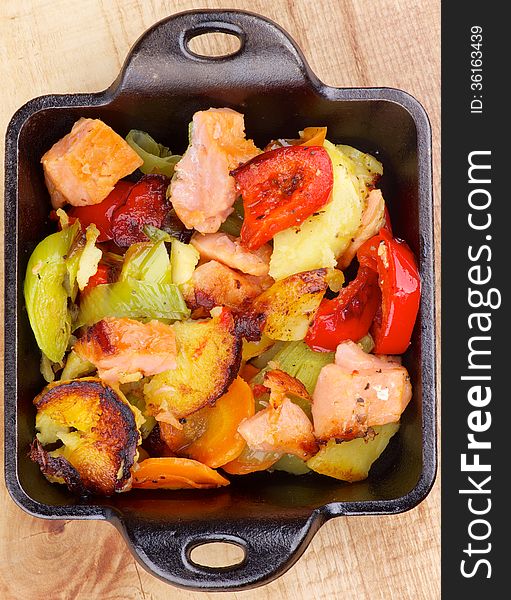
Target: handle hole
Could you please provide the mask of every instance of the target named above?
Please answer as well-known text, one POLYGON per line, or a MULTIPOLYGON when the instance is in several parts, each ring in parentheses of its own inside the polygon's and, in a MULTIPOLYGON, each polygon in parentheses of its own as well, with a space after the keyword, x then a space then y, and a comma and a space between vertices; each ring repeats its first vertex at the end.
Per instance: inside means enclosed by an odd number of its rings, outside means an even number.
POLYGON ((242 44, 241 40, 235 33, 211 32, 198 34, 187 41, 187 48, 189 52, 198 57, 203 58, 223 58, 231 56, 240 51, 242 44))
POLYGON ((191 562, 195 565, 201 567, 218 568, 235 567, 241 564, 245 559, 245 549, 238 544, 222 542, 207 542, 193 547, 190 552, 189 557, 191 562))

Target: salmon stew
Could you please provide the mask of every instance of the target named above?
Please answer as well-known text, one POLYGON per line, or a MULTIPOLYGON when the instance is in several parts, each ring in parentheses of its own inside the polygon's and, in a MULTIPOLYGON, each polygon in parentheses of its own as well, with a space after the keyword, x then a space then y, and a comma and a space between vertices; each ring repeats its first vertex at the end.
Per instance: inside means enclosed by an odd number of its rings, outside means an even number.
POLYGON ((28 263, 24 285, 25 308, 41 355, 41 372, 47 384, 35 398, 35 436, 28 452, 50 482, 67 486, 76 495, 108 495, 133 489, 203 489, 229 485, 233 479, 259 471, 284 471, 303 478, 315 473, 347 482, 363 481, 398 429, 401 417, 412 397, 412 381, 400 358, 409 346, 420 302, 420 277, 413 254, 406 242, 394 236, 384 198, 378 184, 384 168, 376 158, 357 149, 328 140, 326 127, 308 127, 291 139, 268 140, 265 148, 258 148, 245 132, 244 115, 227 108, 213 108, 195 113, 189 128, 189 145, 183 155, 176 154, 144 132, 132 129, 124 139, 101 120, 82 118, 41 157, 55 231, 38 243, 28 263))

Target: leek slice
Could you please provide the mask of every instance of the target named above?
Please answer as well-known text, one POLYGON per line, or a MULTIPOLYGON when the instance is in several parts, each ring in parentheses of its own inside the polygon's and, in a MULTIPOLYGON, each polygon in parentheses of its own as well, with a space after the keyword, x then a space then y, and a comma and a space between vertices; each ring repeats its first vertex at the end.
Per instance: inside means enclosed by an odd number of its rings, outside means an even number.
POLYGON ((140 281, 156 283, 171 283, 170 261, 164 240, 153 244, 149 242, 136 243, 129 247, 126 253, 122 270, 119 279, 121 281, 132 279, 140 281))
POLYGON ((51 362, 60 363, 67 348, 71 330, 71 317, 68 307, 68 300, 69 278, 68 267, 66 259, 80 230, 80 225, 77 221, 72 226, 50 235, 45 238, 37 245, 28 262, 24 286, 25 302, 30 323, 39 348, 51 362))
POLYGON ((169 233, 151 225, 147 225, 143 227, 143 233, 148 237, 150 241, 154 243, 162 241, 167 242, 171 242, 172 238, 169 233))
POLYGON ((156 142, 150 135, 145 132, 132 129, 126 137, 126 141, 144 162, 139 169, 145 174, 155 173, 165 175, 170 178, 174 173, 174 167, 181 158, 181 155, 173 155, 169 149, 165 146, 156 142))
POLYGON ((106 317, 125 317, 137 319, 149 319, 180 320, 189 316, 190 312, 178 287, 168 283, 158 283, 144 282, 131 279, 110 284, 99 285, 94 288, 82 299, 76 322, 74 326, 75 329, 85 325, 90 326, 106 317))
POLYGON ((307 390, 309 394, 313 393, 321 369, 326 365, 334 362, 335 353, 330 353, 316 352, 312 350, 302 341, 296 341, 283 344, 270 361, 252 381, 254 383, 263 383, 264 375, 266 371, 277 368, 285 372, 301 381, 307 390))
POLYGON ((219 230, 235 237, 239 237, 241 232, 242 227, 244 218, 244 211, 242 201, 239 197, 235 202, 233 206, 233 211, 221 225, 219 230))

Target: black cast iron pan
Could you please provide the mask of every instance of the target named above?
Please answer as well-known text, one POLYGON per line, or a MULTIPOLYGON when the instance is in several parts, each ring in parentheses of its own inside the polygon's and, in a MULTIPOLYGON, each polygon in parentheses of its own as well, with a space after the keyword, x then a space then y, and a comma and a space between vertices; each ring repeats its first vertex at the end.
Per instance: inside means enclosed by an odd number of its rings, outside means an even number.
POLYGON ((162 579, 182 587, 207 590, 241 589, 264 584, 281 574, 298 559, 319 527, 330 517, 345 515, 390 514, 411 509, 426 496, 434 480, 436 468, 434 293, 430 126, 424 110, 415 99, 400 90, 384 88, 340 89, 326 86, 312 73, 294 42, 273 22, 245 11, 202 11, 177 14, 156 24, 139 39, 127 58, 119 77, 106 91, 94 94, 50 95, 33 99, 17 111, 8 128, 6 142, 5 253, 5 473, 8 490, 19 506, 35 516, 54 519, 107 519, 119 528, 139 562, 162 579), (38 241, 52 230, 48 222, 49 202, 39 162, 41 155, 82 116, 100 118, 124 136, 131 127, 145 130, 177 151, 186 149, 187 125, 195 111, 212 107, 229 106, 245 114, 247 132, 260 145, 275 137, 292 137, 306 125, 328 125, 328 139, 353 145, 376 154, 384 164, 383 191, 388 200, 395 232, 409 242, 419 260, 423 292, 420 314, 411 345, 404 359, 413 379, 414 397, 403 417, 402 427, 380 460, 374 466, 367 481, 350 485, 317 475, 297 477, 265 473, 235 479, 228 489, 186 492, 136 491, 110 498, 77 499, 58 486, 48 483, 26 455, 35 430, 32 400, 44 384, 39 373, 39 355, 24 308, 22 289, 27 260, 38 241), (230 541, 245 549, 245 560, 235 567, 213 569, 194 564, 190 559, 191 548, 209 541, 230 541), (199 57, 188 49, 189 40, 206 32, 224 32, 238 37, 242 47, 233 55, 217 58, 199 57))

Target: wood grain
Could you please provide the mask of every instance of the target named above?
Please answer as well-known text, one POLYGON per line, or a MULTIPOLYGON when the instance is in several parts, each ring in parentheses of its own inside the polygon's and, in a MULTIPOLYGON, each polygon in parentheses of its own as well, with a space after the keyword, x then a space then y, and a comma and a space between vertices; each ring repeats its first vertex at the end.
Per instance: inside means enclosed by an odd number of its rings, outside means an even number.
MULTIPOLYGON (((113 0, 4 0, 0 1, 0 79, 2 86, 0 125, 2 132, 14 111, 27 100, 40 94, 94 91, 107 87, 114 79, 131 44, 148 27, 161 18, 181 10, 202 7, 216 8, 226 6, 257 11, 277 21, 297 40, 315 73, 326 83, 337 86, 390 86, 405 89, 419 99, 428 111, 433 127, 437 240, 439 236, 440 12, 440 0, 255 0, 203 1, 113 0)), ((422 505, 405 514, 388 517, 340 518, 323 526, 300 561, 280 579, 255 591, 213 594, 194 593, 171 588, 138 567, 118 532, 108 523, 65 521, 50 522, 32 518, 16 507, 1 484, 2 512, 0 516, 0 595, 1 599, 55 600, 60 599, 115 600, 181 598, 295 599, 300 598, 334 599, 355 594, 359 600, 395 599, 428 600, 439 597, 440 494, 438 482, 422 505)))

